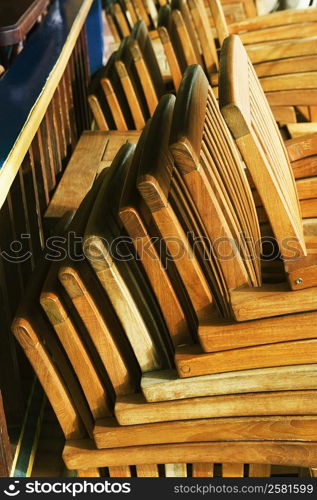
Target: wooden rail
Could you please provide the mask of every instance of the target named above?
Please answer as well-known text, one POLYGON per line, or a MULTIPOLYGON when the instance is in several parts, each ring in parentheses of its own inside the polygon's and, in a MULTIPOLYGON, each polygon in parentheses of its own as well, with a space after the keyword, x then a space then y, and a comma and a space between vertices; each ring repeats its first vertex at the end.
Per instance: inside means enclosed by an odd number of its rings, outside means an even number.
POLYGON ((30 37, 24 48, 0 82, 0 228, 0 381, 6 415, 9 423, 20 423, 23 410, 20 373, 25 377, 28 367, 16 348, 10 328, 12 319, 43 244, 45 232, 43 225, 43 216, 62 172, 83 130, 90 128, 91 118, 87 103, 87 90, 89 75, 85 21, 94 0, 61 0, 53 2, 46 18, 30 37))

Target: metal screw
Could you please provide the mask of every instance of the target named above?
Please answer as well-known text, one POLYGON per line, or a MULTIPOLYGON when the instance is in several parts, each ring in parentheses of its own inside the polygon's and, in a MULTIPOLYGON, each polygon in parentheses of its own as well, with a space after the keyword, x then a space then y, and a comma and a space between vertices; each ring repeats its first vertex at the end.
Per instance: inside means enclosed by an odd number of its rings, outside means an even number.
POLYGON ((298 285, 302 284, 303 283, 303 279, 302 278, 298 278, 295 280, 295 284, 298 285))

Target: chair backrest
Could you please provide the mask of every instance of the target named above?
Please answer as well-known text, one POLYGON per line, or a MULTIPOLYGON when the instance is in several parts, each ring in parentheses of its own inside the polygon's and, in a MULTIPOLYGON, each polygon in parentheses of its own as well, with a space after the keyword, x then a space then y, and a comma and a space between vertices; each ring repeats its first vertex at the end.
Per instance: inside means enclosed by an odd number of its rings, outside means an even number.
POLYGON ((181 80, 182 76, 178 59, 175 52, 169 33, 170 29, 170 12, 171 10, 169 5, 165 5, 160 8, 159 12, 158 21, 158 26, 157 30, 163 47, 166 59, 167 60, 175 90, 177 91, 179 87, 181 80))
POLYGON ((126 16, 129 21, 130 26, 134 26, 138 20, 138 15, 135 9, 133 2, 130 0, 124 0, 124 4, 126 12, 126 16))
POLYGON ((220 103, 221 111, 236 141, 244 161, 247 166, 265 209, 283 259, 305 256, 306 252, 299 202, 292 170, 283 141, 261 86, 245 50, 238 36, 232 35, 225 40, 221 53, 220 80, 220 103))
POLYGON ((119 3, 115 3, 111 4, 108 6, 108 10, 112 17, 118 31, 119 31, 121 38, 122 38, 129 35, 131 31, 131 28, 127 19, 126 14, 119 3))
POLYGON ((197 315, 209 308, 212 302, 212 295, 209 282, 213 278, 205 276, 204 270, 208 276, 209 264, 202 252, 205 242, 202 238, 195 248, 199 256, 199 260, 188 239, 192 234, 197 234, 198 230, 195 226, 195 215, 187 205, 191 201, 184 199, 184 193, 179 190, 178 181, 173 175, 173 161, 168 148, 169 137, 175 98, 171 95, 166 95, 161 100, 151 121, 140 164, 137 184, 143 198, 149 209, 161 237, 165 243, 170 257, 174 262, 197 315))
POLYGON ((119 203, 122 188, 133 154, 134 146, 129 144, 121 148, 106 175, 95 202, 88 221, 84 238, 84 246, 85 254, 96 273, 112 304, 129 340, 139 364, 142 372, 153 370, 162 366, 169 366, 171 353, 167 344, 168 338, 168 333, 156 301, 145 277, 128 244, 127 240, 121 239, 124 235, 118 216, 119 203))
MULTIPOLYGON (((23 300, 19 307, 12 325, 12 330, 24 351, 40 381, 58 419, 66 439, 75 439, 87 435, 92 436, 93 426, 93 418, 77 377, 64 349, 49 323, 40 307, 40 295, 45 278, 49 270, 49 263, 44 254, 25 293, 23 300)), ((92 190, 88 193, 67 230, 69 233, 75 225, 78 229, 83 226, 93 203, 96 192, 100 183, 96 183, 92 190)))
MULTIPOLYGON (((140 86, 138 81, 135 81, 131 69, 131 60, 125 55, 123 60, 119 57, 122 56, 122 51, 120 50, 115 62, 115 68, 119 78, 126 97, 133 120, 135 129, 139 130, 143 128, 148 115, 148 111, 140 94, 140 86)), ((121 43, 125 45, 125 40, 121 43)))
POLYGON ((220 0, 208 0, 209 5, 213 21, 215 25, 216 30, 220 46, 221 47, 224 40, 229 34, 229 30, 227 22, 225 16, 222 4, 220 0))
POLYGON ((199 38, 195 28, 189 7, 186 0, 172 0, 171 5, 172 10, 178 10, 181 14, 183 20, 193 48, 197 63, 203 65, 202 55, 201 57, 202 52, 202 48, 200 47, 199 38))
POLYGON ((195 329, 195 322, 193 318, 193 312, 185 290, 179 277, 173 261, 166 259, 166 252, 163 247, 163 243, 158 234, 153 220, 136 187, 139 168, 150 124, 150 120, 142 133, 138 142, 126 180, 122 194, 119 214, 127 232, 132 239, 134 245, 149 281, 156 296, 168 329, 172 342, 175 347, 182 344, 190 344, 194 341, 192 333, 195 329))
POLYGON ((41 288, 41 282, 38 278, 40 274, 47 266, 41 268, 37 266, 37 283, 33 280, 16 314, 12 327, 12 331, 15 336, 33 368, 55 413, 66 439, 76 439, 84 437, 88 434, 92 437, 93 419, 78 381, 61 345, 39 306, 39 296, 41 288))
POLYGON ((87 337, 80 329, 80 325, 76 322, 67 298, 62 292, 58 285, 58 271, 59 263, 54 261, 51 265, 43 285, 40 297, 40 303, 55 332, 61 343, 76 374, 83 391, 91 412, 94 419, 107 417, 111 415, 111 403, 108 397, 109 392, 106 386, 105 379, 98 370, 90 351, 87 348, 87 337))
POLYGON ((164 93, 164 83, 160 68, 157 59, 150 36, 144 21, 138 21, 132 30, 131 37, 138 42, 138 45, 143 56, 144 61, 147 67, 153 83, 157 97, 160 98, 164 93))
POLYGON ((84 261, 75 263, 70 260, 59 268, 59 279, 72 302, 82 322, 111 383, 115 396, 129 394, 138 389, 140 377, 139 369, 130 345, 109 301, 101 286, 88 263, 84 261))
MULTIPOLYGON (((137 41, 131 37, 127 37, 122 42, 117 53, 117 59, 123 62, 126 71, 129 76, 132 83, 145 121, 151 116, 157 104, 158 100, 152 80, 137 41)), ((128 100, 128 95, 126 95, 126 96, 128 100)))
POLYGON ((111 14, 110 15, 109 11, 106 11, 106 20, 111 34, 115 43, 120 42, 120 35, 116 25, 111 14))
POLYGON ((108 128, 123 131, 134 129, 135 125, 128 101, 126 97, 123 85, 116 67, 116 63, 118 56, 115 51, 108 61, 105 67, 101 68, 93 77, 89 89, 89 100, 96 122, 101 130, 106 130, 102 123, 102 118, 99 117, 99 113, 102 113, 108 128), (95 99, 98 101, 99 109, 95 110, 95 99))
POLYGON ((208 21, 208 16, 203 0, 188 0, 188 4, 192 18, 193 23, 199 40, 204 61, 206 70, 208 75, 218 70, 219 64, 217 51, 215 41, 212 35, 211 29, 210 25, 208 21))
POLYGON ((158 26, 166 29, 170 39, 181 72, 184 72, 188 65, 201 63, 201 59, 198 60, 189 34, 185 22, 181 13, 178 9, 171 9, 170 4, 160 8, 158 26))
POLYGON ((170 147, 173 154, 176 166, 182 176, 211 242, 214 262, 214 272, 217 277, 218 289, 217 293, 228 297, 229 290, 248 284, 258 286, 261 282, 259 254, 260 231, 255 206, 243 164, 221 114, 211 88, 200 66, 191 66, 186 71, 177 95, 171 132, 170 147))
POLYGON ((151 21, 150 23, 150 18, 144 5, 143 0, 133 0, 133 4, 139 20, 143 20, 148 28, 149 26, 150 28, 151 21))

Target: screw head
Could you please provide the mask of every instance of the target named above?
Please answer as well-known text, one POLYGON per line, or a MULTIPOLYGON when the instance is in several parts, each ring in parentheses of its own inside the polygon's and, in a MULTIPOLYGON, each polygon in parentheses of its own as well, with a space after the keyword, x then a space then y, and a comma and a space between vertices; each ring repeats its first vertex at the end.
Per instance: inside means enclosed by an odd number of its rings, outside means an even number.
POLYGON ((295 284, 298 285, 302 284, 303 283, 303 279, 302 278, 298 278, 295 280, 295 284))

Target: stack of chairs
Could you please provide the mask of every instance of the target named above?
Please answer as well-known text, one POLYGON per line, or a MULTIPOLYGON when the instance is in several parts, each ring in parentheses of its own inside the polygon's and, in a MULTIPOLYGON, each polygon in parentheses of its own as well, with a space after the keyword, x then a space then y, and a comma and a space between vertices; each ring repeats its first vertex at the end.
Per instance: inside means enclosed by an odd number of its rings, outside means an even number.
POLYGON ((131 35, 122 41, 117 51, 113 53, 105 67, 95 74, 90 85, 88 100, 95 120, 100 130, 115 130, 123 131, 135 129, 141 130, 149 118, 153 115, 160 98, 169 87, 169 82, 164 79, 155 54, 147 28, 144 21, 139 21, 133 29, 131 35))
POLYGON ((167 91, 177 91, 183 74, 187 67, 192 64, 201 64, 214 89, 214 93, 218 98, 219 60, 218 46, 231 31, 238 31, 251 59, 271 107, 276 120, 280 125, 301 121, 312 122, 316 121, 316 69, 315 38, 313 34, 316 27, 316 8, 303 11, 288 11, 284 18, 279 12, 230 25, 226 22, 220 0, 209 0, 218 36, 214 37, 207 19, 207 11, 202 0, 173 0, 171 4, 162 6, 159 11, 157 27, 157 31, 171 75, 171 81, 163 77, 161 68, 155 53, 155 46, 144 20, 137 21, 129 35, 122 40, 118 49, 111 57, 106 66, 93 77, 89 98, 90 106, 99 129, 104 130, 112 129, 125 130, 143 128, 147 119, 152 115, 161 96, 167 91))
POLYGON ((106 17, 113 39, 117 42, 130 35, 133 28, 138 21, 142 20, 155 38, 155 32, 157 24, 158 11, 160 7, 160 3, 155 2, 154 0, 117 0, 106 7, 106 17))
MULTIPOLYGON (((117 0, 106 7, 106 18, 112 35, 115 42, 118 42, 130 34, 134 26, 138 21, 143 20, 147 27, 151 32, 151 36, 156 37, 156 32, 158 21, 159 8, 171 2, 165 0, 161 0, 157 2, 153 0, 117 0)), ((222 3, 225 17, 227 22, 231 24, 235 22, 241 22, 248 18, 252 18, 256 16, 256 8, 253 0, 223 0, 222 3)), ((205 4, 207 11, 208 21, 211 27, 214 27, 214 23, 207 0, 205 0, 205 4)))
MULTIPOLYGON (((238 34, 245 47, 258 75, 270 105, 274 107, 276 117, 282 122, 294 123, 298 119, 312 122, 317 121, 316 107, 317 101, 316 81, 317 77, 316 30, 317 24, 317 8, 311 8, 300 10, 289 10, 276 12, 265 16, 260 16, 238 23, 228 24, 225 19, 222 6, 219 0, 210 0, 220 46, 229 33, 238 34)), ((213 82, 217 82, 217 77, 213 76, 213 82)))
MULTIPOLYGON (((202 68, 191 65, 185 72, 176 98, 172 94, 164 95, 143 130, 136 147, 130 144, 122 145, 110 167, 102 171, 71 220, 60 222, 59 252, 53 263, 48 247, 11 328, 30 361, 52 405, 67 440, 63 455, 66 466, 81 475, 140 476, 213 476, 216 464, 222 463, 222 476, 261 476, 270 476, 270 463, 317 468, 316 428, 317 424, 317 343, 314 322, 317 310, 315 237, 305 238, 296 184, 288 157, 313 169, 317 145, 316 136, 284 145, 255 72, 238 37, 230 36, 222 46, 219 84, 220 108, 202 68), (261 264, 262 232, 255 200, 258 195, 267 216, 266 225, 275 237, 278 254, 273 262, 261 264)), ((311 235, 316 224, 310 221, 311 235)))
MULTIPOLYGON (((316 97, 316 56, 315 51, 316 43, 316 8, 302 11, 287 11, 286 16, 281 12, 255 18, 231 25, 227 24, 220 0, 210 0, 210 7, 216 28, 219 46, 230 32, 239 33, 262 84, 277 121, 284 123, 293 123, 299 120, 312 121, 316 119, 315 111, 316 97)), ((206 11, 202 0, 173 0, 171 4, 160 9, 159 25, 166 29, 175 53, 178 65, 175 69, 176 73, 183 72, 189 64, 201 64, 215 89, 215 93, 217 97, 218 71, 219 65, 216 44, 206 20, 206 11)), ((175 67, 170 64, 172 75, 175 67)))

